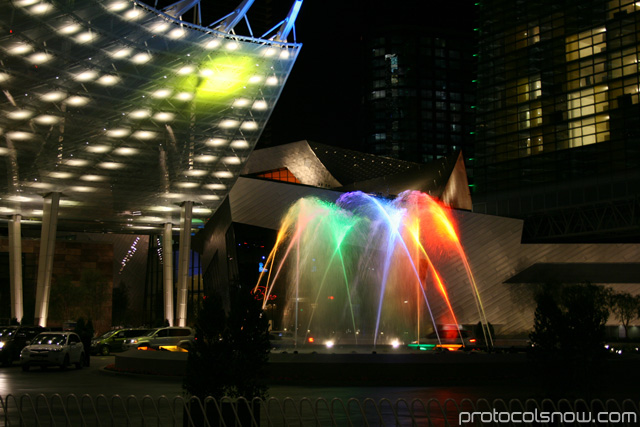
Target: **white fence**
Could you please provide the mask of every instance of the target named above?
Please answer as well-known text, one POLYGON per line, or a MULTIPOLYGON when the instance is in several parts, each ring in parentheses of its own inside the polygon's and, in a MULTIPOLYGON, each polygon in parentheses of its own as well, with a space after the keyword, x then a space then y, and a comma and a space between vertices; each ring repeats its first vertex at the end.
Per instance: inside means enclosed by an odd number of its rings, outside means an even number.
POLYGON ((436 399, 424 400, 354 399, 295 399, 291 398, 248 401, 242 398, 234 401, 226 398, 219 401, 209 398, 202 402, 195 398, 189 400, 179 396, 172 398, 162 397, 158 398, 129 396, 50 395, 52 396, 10 395, 0 398, 0 426, 22 426, 26 427, 55 426, 89 427, 98 426, 119 427, 123 426, 226 427, 254 427, 387 426, 435 427, 458 426, 579 426, 640 426, 640 403, 631 400, 553 401, 487 399, 455 401, 450 399, 441 402, 436 399))

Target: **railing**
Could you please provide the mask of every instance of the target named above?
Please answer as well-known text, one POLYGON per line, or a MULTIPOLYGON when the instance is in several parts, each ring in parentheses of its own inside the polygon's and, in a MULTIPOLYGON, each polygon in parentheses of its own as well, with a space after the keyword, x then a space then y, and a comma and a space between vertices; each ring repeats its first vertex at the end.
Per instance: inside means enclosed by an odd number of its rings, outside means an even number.
POLYGON ((474 401, 465 398, 459 402, 449 399, 442 402, 436 399, 423 400, 357 399, 311 399, 275 398, 247 400, 242 398, 235 400, 224 398, 219 401, 209 398, 202 401, 196 398, 188 399, 178 396, 173 398, 161 397, 111 396, 68 395, 64 397, 56 394, 51 396, 11 395, 0 397, 0 426, 23 426, 27 427, 54 426, 108 426, 112 427, 131 426, 237 427, 324 426, 393 426, 430 427, 499 425, 504 426, 562 426, 585 425, 598 426, 638 426, 640 421, 640 403, 630 400, 618 401, 614 400, 570 401, 499 399, 491 400, 481 399, 474 401), (576 423, 589 417, 591 422, 576 423))

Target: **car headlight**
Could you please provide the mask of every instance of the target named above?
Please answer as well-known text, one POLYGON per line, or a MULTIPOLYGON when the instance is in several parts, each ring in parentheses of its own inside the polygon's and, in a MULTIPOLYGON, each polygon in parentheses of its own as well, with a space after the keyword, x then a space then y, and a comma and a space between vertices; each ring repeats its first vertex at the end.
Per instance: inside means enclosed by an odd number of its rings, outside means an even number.
POLYGON ((138 342, 138 341, 137 339, 133 339, 129 342, 132 344, 134 344, 138 342))
POLYGON ((4 341, 0 341, 0 349, 1 349, 3 348, 5 343, 4 341))

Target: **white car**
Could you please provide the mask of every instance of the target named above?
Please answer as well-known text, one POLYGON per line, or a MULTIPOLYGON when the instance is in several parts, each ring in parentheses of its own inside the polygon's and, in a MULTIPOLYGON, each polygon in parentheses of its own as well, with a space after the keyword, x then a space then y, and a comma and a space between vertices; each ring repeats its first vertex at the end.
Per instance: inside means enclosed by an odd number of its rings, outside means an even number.
POLYGON ((20 355, 20 360, 21 366, 24 371, 28 371, 31 366, 58 366, 63 370, 73 363, 78 370, 84 366, 85 350, 79 336, 73 332, 44 332, 34 337, 30 344, 23 348, 20 355))

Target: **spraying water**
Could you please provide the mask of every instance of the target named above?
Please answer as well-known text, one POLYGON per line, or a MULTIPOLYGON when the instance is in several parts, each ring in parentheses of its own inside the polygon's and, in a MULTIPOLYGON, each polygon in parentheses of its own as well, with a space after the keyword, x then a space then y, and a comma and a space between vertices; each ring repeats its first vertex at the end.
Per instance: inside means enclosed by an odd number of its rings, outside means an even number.
POLYGON ((431 325, 437 334, 437 324, 459 324, 447 290, 447 285, 439 270, 443 262, 461 262, 464 266, 483 329, 485 342, 491 343, 486 317, 475 280, 447 208, 426 194, 407 190, 393 200, 382 199, 360 192, 344 193, 335 204, 312 198, 301 199, 291 207, 284 218, 275 243, 256 286, 265 286, 265 305, 274 289, 287 297, 282 321, 284 327, 295 332, 296 341, 309 333, 325 337, 339 336, 342 340, 354 343, 389 343, 393 340, 410 341, 419 339, 421 325, 431 325))

